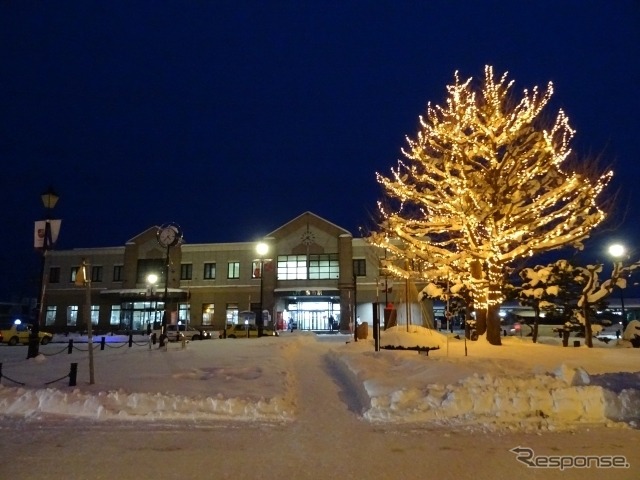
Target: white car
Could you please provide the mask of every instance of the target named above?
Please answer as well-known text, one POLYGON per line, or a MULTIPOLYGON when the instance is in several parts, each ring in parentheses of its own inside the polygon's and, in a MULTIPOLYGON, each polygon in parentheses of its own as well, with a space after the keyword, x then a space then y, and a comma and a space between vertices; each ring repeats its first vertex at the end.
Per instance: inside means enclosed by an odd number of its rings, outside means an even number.
MULTIPOLYGON (((194 341, 208 339, 212 339, 211 332, 204 330, 200 330, 191 326, 185 325, 178 325, 172 324, 167 326, 166 334, 169 341, 180 341, 184 335, 185 340, 194 341)), ((160 329, 153 332, 159 337, 160 333, 160 329)))

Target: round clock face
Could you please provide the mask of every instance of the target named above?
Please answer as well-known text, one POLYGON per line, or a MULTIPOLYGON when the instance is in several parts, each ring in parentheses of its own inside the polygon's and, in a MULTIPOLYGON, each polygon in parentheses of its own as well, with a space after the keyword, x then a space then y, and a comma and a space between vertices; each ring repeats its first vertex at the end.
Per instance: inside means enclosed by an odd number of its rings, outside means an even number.
POLYGON ((175 245, 179 241, 178 233, 176 228, 172 226, 167 227, 163 228, 159 231, 158 236, 158 241, 161 245, 166 247, 175 245))
POLYGON ((308 245, 309 245, 315 241, 315 237, 314 233, 308 230, 301 235, 301 240, 303 244, 308 245))

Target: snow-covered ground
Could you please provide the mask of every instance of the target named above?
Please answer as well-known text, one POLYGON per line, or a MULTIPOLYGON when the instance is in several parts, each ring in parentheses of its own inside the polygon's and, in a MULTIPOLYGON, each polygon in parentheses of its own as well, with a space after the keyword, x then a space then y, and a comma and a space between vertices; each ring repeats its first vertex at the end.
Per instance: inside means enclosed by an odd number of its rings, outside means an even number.
MULTIPOLYGON (((40 348, 41 356, 26 360, 26 347, 0 347, 1 378, 0 395, 0 415, 32 421, 53 418, 81 417, 101 422, 116 420, 137 421, 254 421, 287 423, 295 421, 298 410, 296 377, 291 373, 296 350, 320 347, 317 361, 328 362, 334 375, 349 384, 365 421, 428 424, 486 430, 531 431, 560 430, 595 424, 636 428, 640 419, 640 349, 624 348, 615 342, 597 342, 594 349, 561 346, 559 338, 543 337, 537 345, 527 338, 505 337, 501 348, 488 345, 484 339, 474 342, 417 327, 400 326, 382 333, 381 345, 412 347, 421 346, 440 347, 425 354, 410 350, 374 350, 373 339, 355 341, 349 336, 283 332, 281 336, 256 339, 232 339, 170 344, 166 350, 145 344, 145 337, 137 336, 131 348, 123 337, 109 336, 103 351, 96 336, 94 351, 94 384, 89 384, 89 355, 85 337, 74 337, 73 354, 67 354, 66 337, 56 337, 56 342, 40 348), (78 363, 77 386, 68 386, 71 363, 78 363)), ((317 398, 318 405, 335 400, 317 398)))

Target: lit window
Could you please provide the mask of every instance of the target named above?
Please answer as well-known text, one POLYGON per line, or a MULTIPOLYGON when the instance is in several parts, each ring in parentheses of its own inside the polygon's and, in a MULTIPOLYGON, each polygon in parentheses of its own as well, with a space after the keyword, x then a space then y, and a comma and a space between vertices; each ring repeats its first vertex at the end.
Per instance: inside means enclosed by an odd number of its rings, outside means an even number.
POLYGON ((339 279, 339 265, 338 254, 323 254, 321 255, 310 255, 309 260, 309 279, 317 280, 318 279, 339 279))
POLYGON ((238 304, 227 304, 226 309, 226 320, 227 324, 237 324, 238 322, 238 304))
POLYGON ((213 303, 209 303, 207 304, 203 304, 202 311, 202 325, 213 325, 214 315, 214 305, 213 303))
POLYGON ((49 326, 55 324, 56 315, 57 307, 55 306, 47 306, 46 308, 45 321, 45 325, 49 326))
POLYGON ((240 278, 240 263, 238 262, 229 262, 228 265, 228 271, 227 278, 230 279, 236 279, 240 278))
POLYGON ((91 308, 91 319, 92 325, 98 325, 99 321, 99 305, 92 305, 91 308))
MULTIPOLYGON (((78 307, 77 305, 72 305, 67 307, 67 326, 77 326, 78 307)), ((77 269, 76 267, 76 271, 77 273, 77 269)))
POLYGON ((307 280, 307 272, 306 255, 283 255, 278 257, 277 264, 277 272, 278 280, 307 280))
POLYGON ((112 305, 111 309, 110 324, 111 325, 115 326, 119 326, 120 324, 121 310, 121 306, 119 305, 112 305))

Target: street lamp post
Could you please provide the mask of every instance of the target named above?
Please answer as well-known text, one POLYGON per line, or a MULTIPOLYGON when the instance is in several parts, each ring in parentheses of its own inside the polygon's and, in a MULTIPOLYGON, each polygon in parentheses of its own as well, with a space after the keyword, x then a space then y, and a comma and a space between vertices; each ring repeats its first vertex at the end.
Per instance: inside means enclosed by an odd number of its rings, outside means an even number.
POLYGON ((46 286, 45 277, 46 258, 48 250, 52 248, 54 242, 51 225, 51 211, 55 206, 59 198, 53 188, 49 187, 41 196, 42 201, 45 208, 45 218, 44 222, 36 222, 36 228, 37 242, 42 238, 42 245, 35 245, 42 248, 42 259, 40 279, 40 285, 36 309, 36 320, 30 332, 27 358, 33 358, 37 356, 39 352, 39 329, 43 319, 43 315, 45 291, 46 286))
MULTIPOLYGON (((616 262, 622 262, 622 260, 626 254, 626 248, 621 244, 611 244, 608 250, 609 254, 614 258, 616 262)), ((626 328, 626 316, 624 302, 624 289, 621 287, 619 287, 620 293, 622 325, 623 332, 626 328)))
POLYGON ((263 277, 264 263, 265 257, 269 250, 269 245, 263 242, 261 242, 256 245, 256 253, 258 254, 260 262, 260 287, 259 306, 258 330, 258 335, 259 337, 263 336, 264 321, 263 310, 263 277))
MULTIPOLYGON (((155 300, 156 290, 155 290, 158 279, 157 275, 153 273, 146 276, 147 286, 147 295, 150 300, 150 304, 152 300, 154 304, 153 311, 153 322, 155 325, 156 315, 156 305, 155 300)), ((149 306, 149 317, 147 327, 147 334, 151 335, 152 328, 151 323, 151 306, 149 306)))

